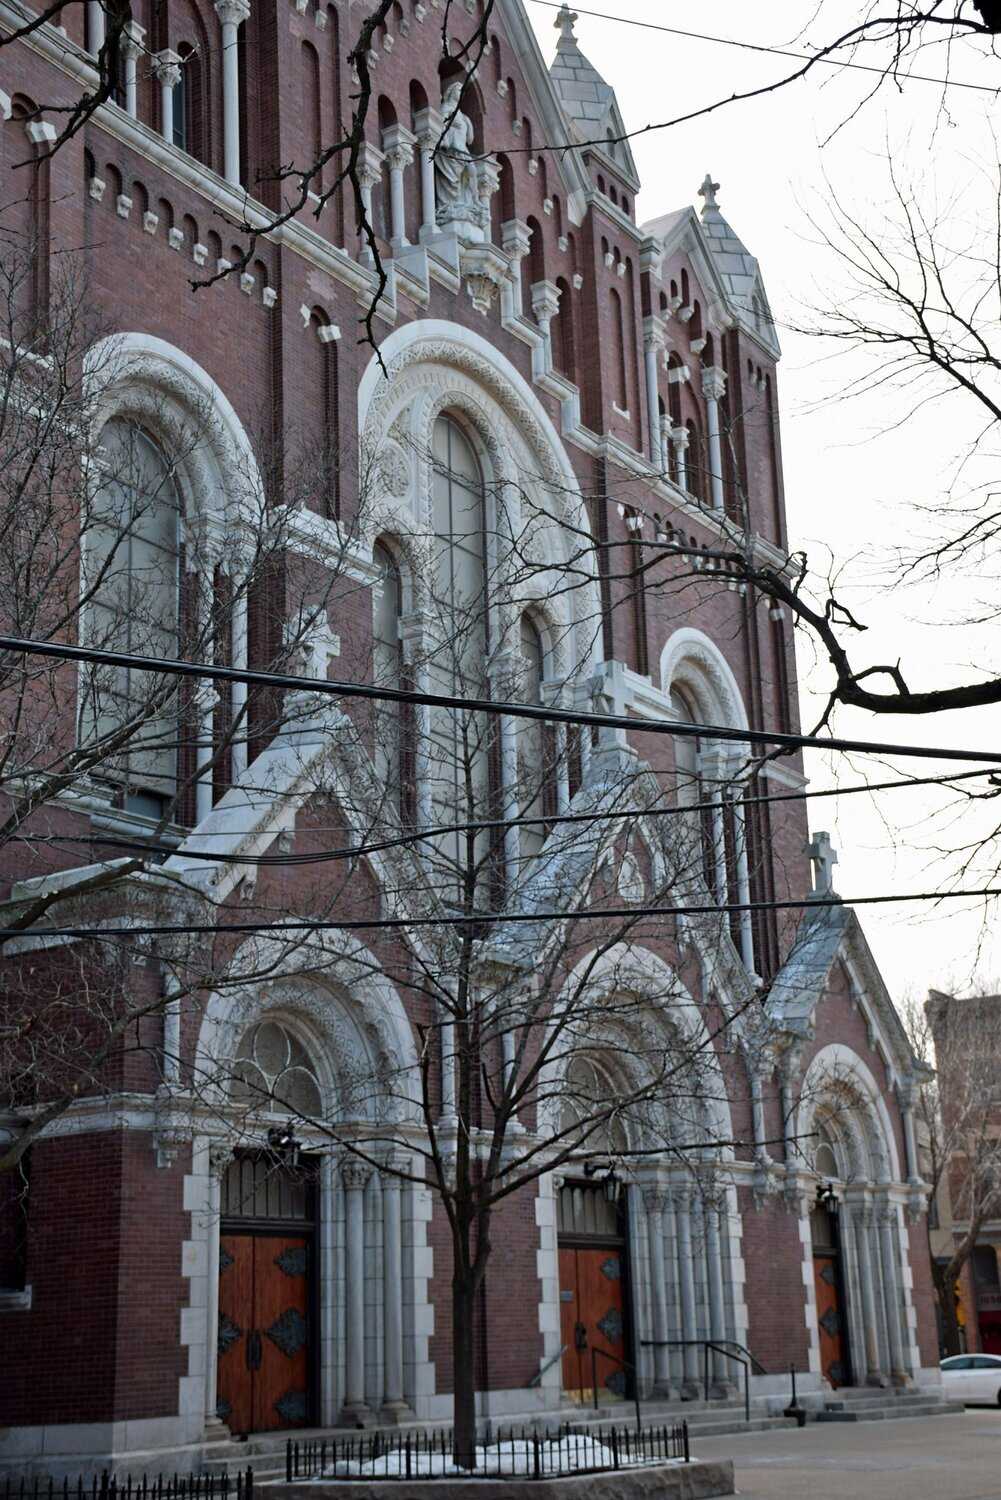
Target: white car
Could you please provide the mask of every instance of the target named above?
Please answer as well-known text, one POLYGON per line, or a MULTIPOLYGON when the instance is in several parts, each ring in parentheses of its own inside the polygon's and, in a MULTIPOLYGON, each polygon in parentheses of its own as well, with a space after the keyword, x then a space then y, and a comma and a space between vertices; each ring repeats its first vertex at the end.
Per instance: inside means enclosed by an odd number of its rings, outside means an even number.
POLYGON ((967 1403, 982 1402, 996 1403, 1001 1407, 1001 1356, 992 1354, 968 1354, 945 1358, 941 1363, 941 1368, 944 1394, 949 1398, 967 1403))

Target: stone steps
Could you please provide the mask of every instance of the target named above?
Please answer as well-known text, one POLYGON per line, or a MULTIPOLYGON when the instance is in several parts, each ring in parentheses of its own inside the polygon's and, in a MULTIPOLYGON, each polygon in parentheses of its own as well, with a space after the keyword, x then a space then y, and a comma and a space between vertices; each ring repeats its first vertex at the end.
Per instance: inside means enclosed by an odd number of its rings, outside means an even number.
POLYGON ((929 1399, 906 1401, 899 1399, 883 1404, 855 1404, 834 1408, 828 1407, 812 1414, 809 1419, 821 1423, 853 1423, 960 1414, 964 1409, 961 1403, 929 1399))

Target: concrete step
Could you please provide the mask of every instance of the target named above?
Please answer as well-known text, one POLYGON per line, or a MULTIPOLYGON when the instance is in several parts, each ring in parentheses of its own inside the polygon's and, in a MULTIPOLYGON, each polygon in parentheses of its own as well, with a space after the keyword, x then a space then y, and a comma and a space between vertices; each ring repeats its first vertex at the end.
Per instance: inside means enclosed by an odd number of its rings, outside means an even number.
POLYGON ((963 1412, 964 1407, 959 1403, 929 1400, 904 1403, 899 1401, 879 1405, 869 1405, 833 1410, 829 1408, 811 1414, 809 1419, 818 1423, 847 1422, 869 1422, 887 1420, 900 1420, 930 1416, 953 1415, 963 1412))

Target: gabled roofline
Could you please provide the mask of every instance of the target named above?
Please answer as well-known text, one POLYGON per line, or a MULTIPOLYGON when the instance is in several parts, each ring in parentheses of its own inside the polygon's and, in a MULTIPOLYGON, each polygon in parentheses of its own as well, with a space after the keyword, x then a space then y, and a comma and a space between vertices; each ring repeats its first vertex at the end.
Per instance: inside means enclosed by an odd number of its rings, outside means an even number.
MULTIPOLYGON (((497 0, 495 8, 515 48, 522 71, 545 129, 545 144, 554 146, 564 142, 573 143, 574 133, 560 102, 522 0, 497 0)), ((551 151, 549 155, 560 175, 566 194, 577 212, 569 214, 573 223, 581 224, 586 208, 586 195, 591 186, 590 178, 576 153, 579 146, 565 152, 551 151)))

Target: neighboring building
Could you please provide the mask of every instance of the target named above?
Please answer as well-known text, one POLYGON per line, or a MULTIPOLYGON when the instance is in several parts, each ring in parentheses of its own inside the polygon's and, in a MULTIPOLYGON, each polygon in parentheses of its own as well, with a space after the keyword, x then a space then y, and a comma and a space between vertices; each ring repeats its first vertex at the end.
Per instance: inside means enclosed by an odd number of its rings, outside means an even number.
POLYGON ((931 1253, 940 1265, 945 1265, 970 1226, 971 1214, 980 1221, 972 1251, 957 1279, 956 1300, 964 1349, 974 1352, 1001 1353, 1001 1069, 1001 996, 956 997, 931 989, 926 1010, 935 1047, 941 1119, 936 1126, 947 1157, 932 1205, 931 1253))
MULTIPOLYGON (((261 215, 279 202, 268 164, 312 155, 352 96, 347 61, 359 6, 262 0, 137 0, 153 71, 126 61, 125 90, 34 175, 16 225, 43 271, 56 252, 84 246, 91 309, 130 357, 103 395, 108 452, 132 429, 165 494, 159 556, 181 605, 222 562, 237 570, 221 499, 234 473, 264 466, 248 435, 261 413, 324 438, 336 455, 325 496, 297 514, 285 572, 218 636, 218 657, 267 667, 281 647, 283 590, 341 560, 350 584, 312 640, 311 669, 353 678, 405 682, 426 646, 414 561, 430 529, 456 577, 481 579, 485 518, 454 540, 491 479, 520 484, 538 506, 549 574, 517 620, 524 668, 541 700, 614 709, 647 720, 796 730, 799 722, 790 622, 763 599, 704 570, 680 597, 630 583, 607 558, 647 539, 711 549, 744 514, 760 555, 780 562, 786 545, 773 321, 757 263, 724 218, 708 176, 701 204, 636 223, 637 176, 612 89, 582 55, 564 8, 553 66, 546 68, 520 0, 497 0, 489 55, 462 100, 474 144, 495 154, 450 179, 429 155, 442 124, 441 5, 401 0, 377 42, 366 178, 390 280, 376 320, 384 367, 354 331, 376 283, 342 195, 257 244, 247 273, 193 293, 190 281, 246 244, 232 228, 263 172, 261 215), (560 588, 583 534, 598 542, 598 573, 585 590, 560 588), (210 404, 215 418, 202 449, 171 464, 171 441, 210 404), (375 475, 379 521, 353 528, 361 472, 375 475), (566 153, 541 148, 565 139, 610 141, 566 153), (219 60, 239 28, 239 75, 219 60)), ((236 1431, 401 1414, 442 1422, 450 1413, 448 1239, 430 1194, 335 1160, 316 1129, 300 1132, 318 1171, 309 1193, 294 1178, 254 1197, 255 1155, 234 1156, 224 1108, 178 1107, 188 1078, 230 1037, 233 1057, 269 1081, 291 1069, 303 1114, 339 1097, 346 1056, 391 1070, 414 1065, 421 998, 398 946, 327 933, 322 978, 273 964, 240 996, 207 995, 196 1017, 155 1010, 113 1090, 80 1099, 33 1146, 25 1234, 10 1234, 0 1309, 0 1456, 15 1462, 92 1462, 143 1451, 143 1468, 194 1462, 223 1419, 236 1431)), ((555 1413, 584 1381, 560 1323, 567 1296, 591 1337, 612 1305, 568 1276, 566 1256, 614 1279, 615 1346, 665 1398, 694 1392, 692 1358, 664 1342, 724 1337, 754 1352, 756 1392, 784 1395, 791 1363, 804 1393, 837 1385, 936 1384, 938 1358, 912 1112, 915 1060, 854 913, 838 906, 671 926, 639 951, 636 984, 680 986, 703 1030, 769 990, 706 1054, 713 1069, 701 1116, 726 1141, 724 1198, 710 1200, 672 1152, 625 1163, 623 1202, 608 1216, 583 1171, 546 1178, 499 1214, 484 1300, 483 1414, 555 1413)), ((174 854, 122 880, 131 914, 171 879, 226 903, 312 916, 315 891, 301 868, 240 867, 240 857, 314 849, 303 791, 325 766, 346 810, 354 783, 399 779, 400 817, 449 811, 415 756, 341 748, 336 734, 254 736, 213 775, 194 778, 167 751, 38 814, 64 838, 143 837, 166 808, 174 854)), ((655 776, 682 796, 726 784, 703 832, 702 901, 798 898, 832 893, 830 841, 810 836, 804 802, 744 799, 805 786, 799 755, 770 759, 745 787, 741 745, 634 735, 655 776)), ((53 132, 31 114, 38 101, 71 100, 91 78, 81 5, 0 54, 4 203, 15 163, 53 132)), ((4 869, 7 917, 103 851, 21 845, 4 869)), ((619 733, 560 752, 552 806, 601 797, 601 769, 631 748, 619 733)), ((373 860, 357 868, 348 909, 371 915, 389 878, 420 913, 438 900, 420 868, 373 860)), ((504 856, 508 903, 516 908, 540 851, 530 828, 504 856)), ((42 997, 67 952, 26 937, 42 997)), ((154 950, 121 981, 156 1000, 165 981, 154 950)), ((485 628, 462 663, 485 678, 493 669, 485 628)), ((621 899, 641 900, 647 874, 638 855, 621 899)), ((512 761, 502 754, 482 772, 495 797, 512 761)), ((211 736, 235 698, 194 723, 211 736)), ((5 1124, 13 1135, 31 1104, 11 1100, 5 1124)), ((614 1066, 583 1058, 613 1088, 614 1066)), ((432 1086, 449 1095, 436 1057, 432 1086)))

